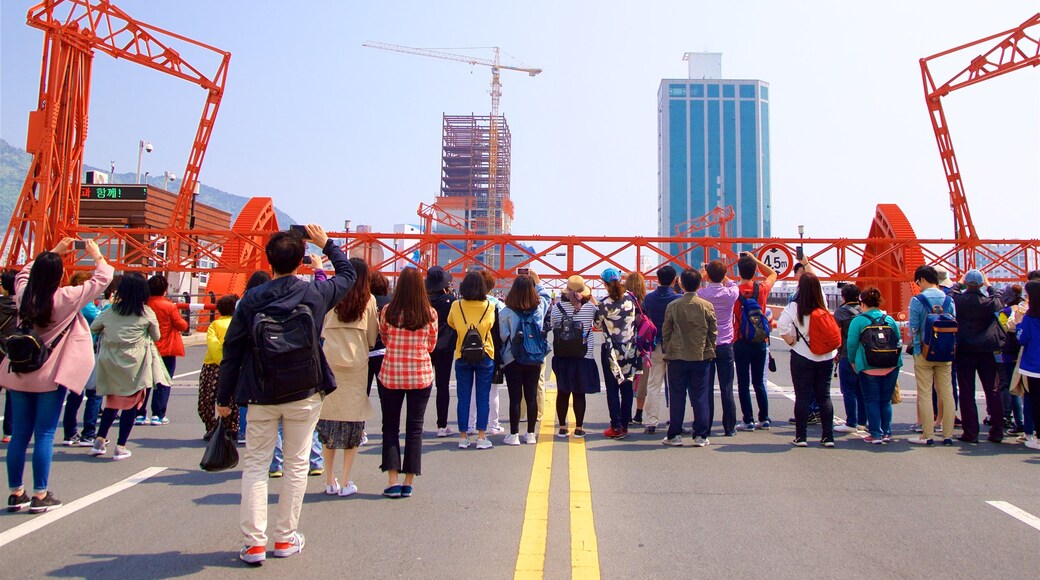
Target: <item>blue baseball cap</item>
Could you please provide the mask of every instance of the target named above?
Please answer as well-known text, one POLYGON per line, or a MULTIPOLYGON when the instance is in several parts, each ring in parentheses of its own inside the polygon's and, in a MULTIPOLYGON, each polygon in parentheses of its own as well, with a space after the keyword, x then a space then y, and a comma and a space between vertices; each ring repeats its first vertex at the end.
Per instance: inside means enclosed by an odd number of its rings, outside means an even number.
POLYGON ((971 269, 965 274, 964 281, 966 285, 973 286, 982 286, 984 283, 984 278, 982 273, 977 269, 971 269))
POLYGON ((622 275, 620 271, 616 268, 612 267, 608 267, 602 272, 601 276, 601 280, 606 283, 614 282, 618 282, 622 280, 622 275))

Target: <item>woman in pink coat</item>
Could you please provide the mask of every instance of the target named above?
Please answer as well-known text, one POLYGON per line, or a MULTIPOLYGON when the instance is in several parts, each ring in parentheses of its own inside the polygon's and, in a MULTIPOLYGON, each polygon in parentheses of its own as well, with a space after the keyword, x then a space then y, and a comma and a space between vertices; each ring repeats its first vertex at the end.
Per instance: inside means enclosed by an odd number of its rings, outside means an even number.
POLYGON ((42 513, 61 506, 61 502, 48 489, 54 435, 67 391, 81 393, 94 367, 92 340, 88 326, 80 311, 106 288, 113 276, 113 268, 107 263, 93 240, 86 240, 86 254, 97 263, 93 277, 80 286, 58 288, 65 274, 62 256, 72 249, 74 240, 66 237, 50 252, 43 252, 17 275, 15 287, 19 310, 20 325, 31 325, 46 345, 54 344, 49 356, 40 369, 27 373, 11 372, 9 356, 0 366, 0 385, 10 390, 12 401, 13 434, 5 459, 10 490, 7 511, 19 511, 27 507, 30 513, 42 513), (35 443, 32 456, 33 470, 33 493, 31 497, 23 487, 23 475, 29 441, 34 438, 35 443))

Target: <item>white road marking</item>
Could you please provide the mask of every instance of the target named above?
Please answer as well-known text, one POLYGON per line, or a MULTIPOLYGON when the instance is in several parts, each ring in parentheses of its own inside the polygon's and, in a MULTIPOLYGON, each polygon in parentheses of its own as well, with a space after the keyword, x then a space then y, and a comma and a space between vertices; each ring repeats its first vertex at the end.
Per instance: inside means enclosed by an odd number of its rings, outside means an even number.
POLYGON ((0 534, 0 548, 35 531, 104 499, 144 481, 153 476, 167 469, 167 467, 150 467, 132 476, 93 493, 64 505, 59 509, 36 516, 30 521, 16 526, 0 534))
POLYGON ((175 379, 195 375, 200 373, 202 369, 198 370, 197 370, 189 372, 176 375, 171 378, 175 379))
POLYGON ((986 503, 997 509, 1035 529, 1040 530, 1040 518, 1029 513, 1005 501, 987 501, 986 503))

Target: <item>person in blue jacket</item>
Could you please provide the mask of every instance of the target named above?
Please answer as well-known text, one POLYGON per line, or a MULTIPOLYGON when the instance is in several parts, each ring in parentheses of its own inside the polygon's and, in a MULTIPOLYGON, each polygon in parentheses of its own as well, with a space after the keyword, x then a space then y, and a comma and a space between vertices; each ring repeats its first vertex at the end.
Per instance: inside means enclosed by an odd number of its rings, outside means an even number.
POLYGON ((1040 450, 1040 419, 1040 280, 1031 280, 1025 286, 1025 291, 1028 301, 1028 307, 1019 321, 1013 321, 1008 325, 1014 328, 1019 342, 1022 348, 1019 363, 1019 371, 1026 383, 1028 397, 1032 410, 1035 432, 1027 435, 1025 446, 1035 450, 1040 450))

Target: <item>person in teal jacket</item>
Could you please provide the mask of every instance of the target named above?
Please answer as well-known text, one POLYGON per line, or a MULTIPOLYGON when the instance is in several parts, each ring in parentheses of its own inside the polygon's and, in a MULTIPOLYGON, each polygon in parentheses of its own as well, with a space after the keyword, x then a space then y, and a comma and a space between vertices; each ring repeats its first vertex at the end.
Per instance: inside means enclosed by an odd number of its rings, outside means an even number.
POLYGON ((848 356, 859 379, 864 398, 869 435, 863 440, 868 443, 879 444, 891 442, 892 400, 898 377, 899 369, 902 365, 901 340, 897 348, 898 355, 895 367, 883 368, 872 367, 867 363, 865 349, 861 341, 861 335, 865 327, 879 323, 884 323, 890 326, 899 337, 900 331, 894 319, 879 309, 883 302, 880 291, 874 287, 869 287, 860 294, 862 313, 851 320, 849 328, 847 343, 848 356))

